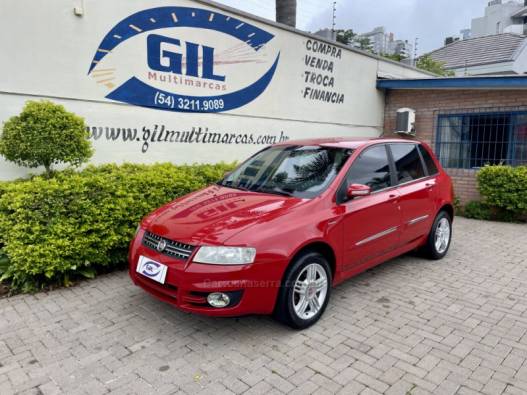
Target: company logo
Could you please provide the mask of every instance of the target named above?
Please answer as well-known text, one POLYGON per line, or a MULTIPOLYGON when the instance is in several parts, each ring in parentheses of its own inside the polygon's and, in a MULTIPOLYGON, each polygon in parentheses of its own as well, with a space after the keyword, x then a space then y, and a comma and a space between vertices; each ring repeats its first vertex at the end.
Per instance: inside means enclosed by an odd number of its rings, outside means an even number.
POLYGON ((164 240, 160 240, 157 245, 156 248, 157 251, 159 252, 163 252, 165 249, 167 245, 166 241, 164 240))
POLYGON ((110 90, 106 98, 135 105, 179 112, 220 112, 235 109, 250 103, 264 92, 274 76, 281 54, 275 46, 272 34, 245 21, 214 11, 199 8, 181 7, 159 7, 138 12, 124 19, 109 31, 100 44, 91 62, 88 73, 102 86, 110 90))
POLYGON ((162 269, 161 265, 157 263, 152 261, 148 261, 143 264, 142 274, 143 274, 149 277, 155 277, 161 273, 162 269))

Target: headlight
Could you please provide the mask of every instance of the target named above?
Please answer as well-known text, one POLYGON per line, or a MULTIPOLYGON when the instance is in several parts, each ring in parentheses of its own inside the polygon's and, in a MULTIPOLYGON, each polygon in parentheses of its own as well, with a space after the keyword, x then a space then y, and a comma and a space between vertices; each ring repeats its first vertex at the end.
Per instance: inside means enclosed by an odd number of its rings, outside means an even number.
POLYGON ((201 246, 193 259, 194 262, 209 264, 224 265, 240 265, 253 263, 255 258, 256 252, 256 248, 228 247, 221 247, 201 246))

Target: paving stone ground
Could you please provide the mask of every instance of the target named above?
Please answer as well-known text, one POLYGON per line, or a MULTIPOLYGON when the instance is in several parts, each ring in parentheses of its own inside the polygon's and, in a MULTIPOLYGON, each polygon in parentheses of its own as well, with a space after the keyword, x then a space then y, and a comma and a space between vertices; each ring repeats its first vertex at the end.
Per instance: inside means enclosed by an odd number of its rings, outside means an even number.
POLYGON ((148 295, 131 284, 125 271, 104 276, 72 288, 0 300, 0 394, 101 394, 109 392, 120 394, 180 393, 291 394, 324 393, 361 394, 527 394, 527 226, 476 221, 456 218, 454 243, 448 257, 439 262, 431 262, 415 256, 400 257, 348 281, 334 290, 329 308, 321 321, 310 329, 300 332, 285 328, 268 317, 248 317, 233 319, 208 318, 182 313, 148 295))

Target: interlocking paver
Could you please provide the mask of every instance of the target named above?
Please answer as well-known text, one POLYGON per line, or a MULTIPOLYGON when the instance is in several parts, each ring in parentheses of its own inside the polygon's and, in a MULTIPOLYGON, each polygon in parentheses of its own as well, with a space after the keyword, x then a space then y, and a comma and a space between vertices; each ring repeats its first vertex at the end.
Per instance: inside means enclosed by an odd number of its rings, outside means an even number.
POLYGON ((218 319, 186 314, 156 300, 131 284, 125 272, 110 274, 68 289, 0 299, 0 394, 92 394, 110 392, 120 394, 205 394, 330 393, 353 394, 527 394, 527 226, 482 222, 457 218, 454 226, 455 236, 451 251, 443 261, 432 262, 413 255, 404 256, 377 267, 337 287, 324 317, 316 326, 301 332, 292 331, 267 317, 218 319))

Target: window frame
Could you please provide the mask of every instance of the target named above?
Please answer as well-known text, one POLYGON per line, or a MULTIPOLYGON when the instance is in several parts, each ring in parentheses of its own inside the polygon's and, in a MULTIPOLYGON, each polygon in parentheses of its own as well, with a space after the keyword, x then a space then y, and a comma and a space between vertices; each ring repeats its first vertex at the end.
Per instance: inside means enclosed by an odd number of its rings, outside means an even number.
MULTIPOLYGON (((447 141, 442 141, 441 129, 442 119, 447 119, 456 117, 461 118, 461 124, 463 128, 469 117, 486 116, 510 116, 510 123, 508 127, 508 145, 506 154, 506 158, 502 158, 504 165, 514 166, 527 165, 524 159, 517 159, 515 153, 517 144, 525 144, 527 147, 527 141, 524 143, 518 142, 515 133, 518 117, 523 116, 527 116, 527 110, 512 110, 510 111, 504 110, 502 111, 479 111, 469 112, 465 111, 457 112, 446 112, 437 115, 435 131, 435 145, 433 151, 442 167, 446 169, 479 170, 482 167, 464 167, 460 166, 452 167, 444 165, 441 159, 441 149, 443 144, 450 143, 447 141)), ((471 157, 466 158, 462 158, 470 163, 471 157)), ((471 145, 473 140, 467 140, 471 145)), ((465 142, 460 139, 462 145, 465 142)), ((495 140, 494 144, 498 143, 495 140)))
POLYGON ((400 142, 393 142, 387 143, 389 155, 390 157, 390 161, 393 165, 393 177, 396 182, 396 186, 399 186, 408 184, 422 180, 431 177, 423 157, 419 149, 420 143, 411 141, 406 142, 405 140, 400 142), (421 165, 423 172, 424 176, 408 181, 401 183, 398 182, 397 178, 397 168, 393 154, 391 150, 391 145, 395 145, 398 144, 402 144, 411 145, 415 146, 419 156, 421 165))
POLYGON ((421 157, 422 162, 425 170, 425 174, 429 177, 437 176, 440 172, 439 167, 437 162, 436 164, 436 160, 434 157, 423 145, 424 144, 417 144, 418 146, 418 151, 421 157), (432 161, 436 170, 434 173, 430 173, 430 170, 423 155, 423 151, 427 153, 432 161))
POLYGON ((397 187, 396 179, 393 170, 393 161, 391 156, 391 152, 388 148, 388 143, 379 143, 370 145, 361 150, 358 155, 353 161, 350 166, 347 170, 339 186, 336 191, 335 201, 338 205, 345 204, 350 202, 355 199, 346 199, 342 200, 342 189, 345 188, 347 178, 352 169, 355 164, 355 162, 361 158, 361 156, 369 150, 380 146, 384 146, 386 153, 389 165, 390 182, 391 186, 371 192, 370 196, 396 187, 397 187))
MULTIPOLYGON (((430 179, 440 175, 439 167, 436 165, 438 170, 437 173, 431 174, 429 173, 423 157, 419 149, 418 150, 419 155, 425 176, 420 178, 402 183, 397 183, 396 167, 391 150, 389 146, 391 144, 411 144, 418 147, 423 145, 417 141, 393 141, 391 142, 374 144, 363 149, 353 161, 348 169, 335 193, 335 201, 337 205, 347 204, 357 199, 366 198, 369 196, 388 191, 397 188, 430 179), (390 174, 391 186, 371 192, 370 195, 362 197, 357 197, 353 199, 341 200, 341 192, 346 183, 347 177, 353 166, 356 160, 360 158, 363 153, 370 149, 383 144, 387 152, 390 170, 390 174)), ((431 155, 433 160, 433 156, 431 155)))

